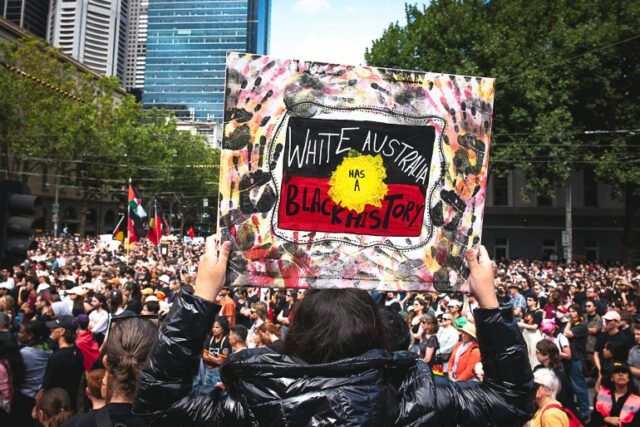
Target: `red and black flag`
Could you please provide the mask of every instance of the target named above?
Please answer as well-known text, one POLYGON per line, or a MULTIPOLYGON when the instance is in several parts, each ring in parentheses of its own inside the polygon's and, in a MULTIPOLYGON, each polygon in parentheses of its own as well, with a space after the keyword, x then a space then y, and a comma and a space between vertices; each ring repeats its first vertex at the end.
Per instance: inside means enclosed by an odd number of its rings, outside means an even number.
POLYGON ((161 217, 158 210, 157 201, 154 200, 154 216, 150 219, 149 224, 149 230, 147 234, 147 238, 155 245, 158 245, 162 237, 162 222, 161 217))
POLYGON ((297 117, 290 117, 285 134, 283 174, 277 224, 281 229, 383 236, 420 236, 426 210, 430 164, 436 135, 434 127, 425 125, 405 125, 353 120, 333 120, 297 117))
POLYGON ((146 235, 144 223, 147 215, 142 206, 142 200, 130 181, 129 183, 128 198, 128 218, 127 223, 129 243, 132 243, 137 241, 146 235))

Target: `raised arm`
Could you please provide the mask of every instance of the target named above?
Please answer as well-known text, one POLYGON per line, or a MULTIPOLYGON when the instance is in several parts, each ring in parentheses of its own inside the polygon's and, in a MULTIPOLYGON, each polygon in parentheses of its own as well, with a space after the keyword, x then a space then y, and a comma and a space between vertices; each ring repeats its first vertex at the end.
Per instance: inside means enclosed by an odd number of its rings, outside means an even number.
POLYGON ((212 236, 207 239, 205 254, 201 257, 193 296, 183 292, 175 301, 166 321, 160 327, 158 341, 142 373, 134 404, 133 413, 147 417, 148 421, 154 422, 172 417, 175 421, 180 413, 189 416, 178 423, 201 418, 197 413, 209 419, 216 406, 216 400, 221 394, 203 395, 190 395, 193 377, 197 370, 201 353, 207 333, 211 328, 216 313, 220 312, 220 306, 213 303, 224 282, 224 276, 231 245, 227 242, 221 247, 219 258, 217 254, 218 247, 212 236))
MULTIPOLYGON (((474 313, 477 334, 485 375, 485 381, 451 382, 441 376, 433 376, 416 373, 415 380, 402 386, 400 392, 408 399, 414 404, 402 407, 396 425, 418 425, 425 424, 443 426, 521 426, 533 416, 533 379, 528 357, 526 345, 517 326, 512 320, 512 307, 499 308, 493 285, 493 275, 491 262, 485 249, 481 247, 479 253, 467 252, 467 259, 471 272, 469 281, 472 291, 476 296, 480 307, 474 313), (419 391, 434 387, 435 397, 419 391)), ((418 371, 426 369, 425 365, 415 367, 418 371)))

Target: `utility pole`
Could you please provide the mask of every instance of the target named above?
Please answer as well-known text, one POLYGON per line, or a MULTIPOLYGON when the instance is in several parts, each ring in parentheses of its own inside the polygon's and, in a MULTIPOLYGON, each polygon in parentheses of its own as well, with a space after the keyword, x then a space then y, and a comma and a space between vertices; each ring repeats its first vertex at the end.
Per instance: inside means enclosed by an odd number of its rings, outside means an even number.
POLYGON ((562 244, 564 248, 564 252, 565 258, 567 263, 571 262, 573 257, 572 248, 572 193, 571 174, 567 180, 565 188, 565 231, 563 234, 562 244))
POLYGON ((54 203, 52 206, 52 216, 54 231, 54 238, 58 238, 59 222, 59 184, 60 176, 56 175, 55 199, 54 203))

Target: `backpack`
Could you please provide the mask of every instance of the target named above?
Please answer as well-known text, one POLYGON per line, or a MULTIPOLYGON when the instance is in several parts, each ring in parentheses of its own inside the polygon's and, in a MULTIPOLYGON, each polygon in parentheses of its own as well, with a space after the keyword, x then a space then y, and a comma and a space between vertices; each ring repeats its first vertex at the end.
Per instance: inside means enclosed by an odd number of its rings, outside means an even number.
POLYGON ((584 424, 580 422, 576 415, 568 408, 566 408, 559 404, 552 404, 547 406, 544 410, 541 415, 541 423, 542 421, 542 417, 547 409, 555 408, 562 410, 566 414, 569 419, 569 427, 584 427, 584 424))

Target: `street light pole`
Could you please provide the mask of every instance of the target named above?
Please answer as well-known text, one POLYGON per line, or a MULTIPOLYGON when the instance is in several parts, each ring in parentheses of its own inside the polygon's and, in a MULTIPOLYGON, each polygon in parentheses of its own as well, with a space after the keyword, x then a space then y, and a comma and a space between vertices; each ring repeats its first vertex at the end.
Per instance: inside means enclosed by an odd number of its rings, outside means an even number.
POLYGON ((60 176, 56 175, 55 199, 52 209, 52 213, 54 230, 54 238, 58 238, 59 220, 59 184, 60 176))

